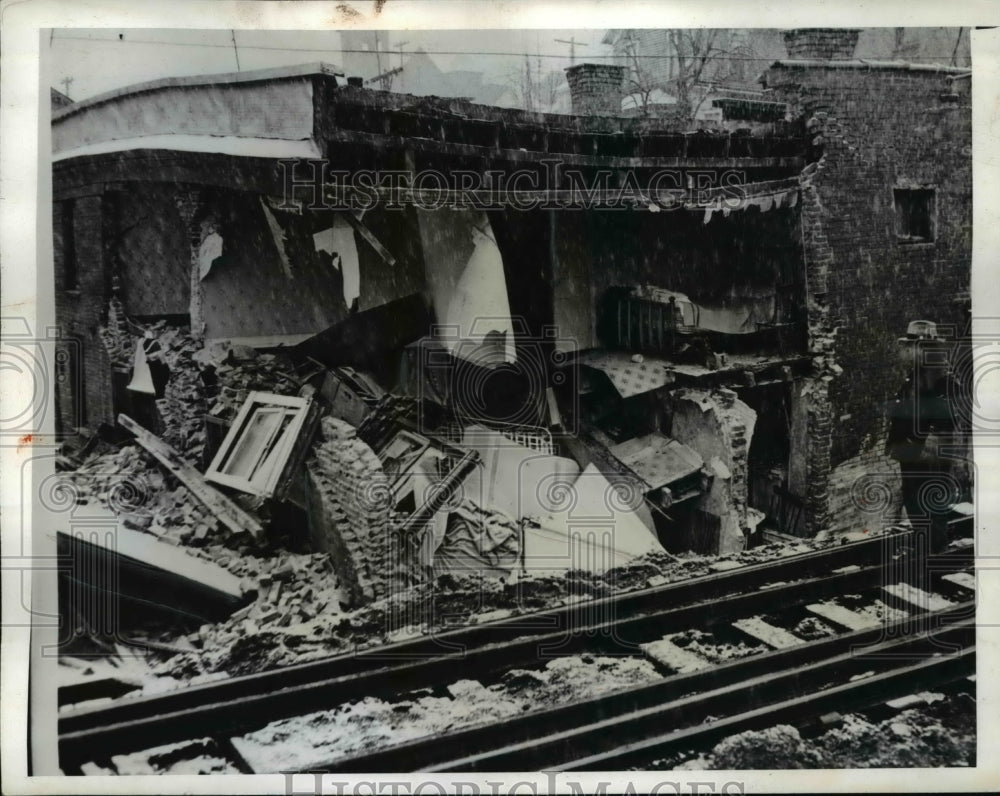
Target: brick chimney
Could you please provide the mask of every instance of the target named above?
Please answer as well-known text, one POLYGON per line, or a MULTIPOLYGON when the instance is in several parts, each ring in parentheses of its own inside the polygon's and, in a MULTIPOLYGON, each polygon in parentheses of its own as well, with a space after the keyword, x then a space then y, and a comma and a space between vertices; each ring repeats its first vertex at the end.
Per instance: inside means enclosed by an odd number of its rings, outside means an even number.
POLYGON ((790 59, 821 60, 849 60, 853 58, 861 29, 845 28, 804 28, 784 31, 784 39, 790 59))
POLYGON ((570 88, 573 113, 581 115, 620 115, 623 96, 623 87, 626 67, 613 65, 585 63, 572 66, 565 69, 568 83, 570 88))

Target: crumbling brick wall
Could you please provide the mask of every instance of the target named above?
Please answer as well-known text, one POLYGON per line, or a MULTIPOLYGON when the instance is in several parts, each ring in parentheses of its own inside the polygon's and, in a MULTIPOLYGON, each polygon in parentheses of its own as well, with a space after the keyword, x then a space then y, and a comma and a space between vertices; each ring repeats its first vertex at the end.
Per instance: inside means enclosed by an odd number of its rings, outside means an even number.
POLYGON ((314 455, 307 463, 307 510, 309 517, 311 542, 315 551, 329 552, 344 589, 346 601, 356 606, 387 595, 391 565, 394 558, 390 534, 388 481, 378 457, 369 446, 357 438, 354 427, 342 420, 326 416, 321 422, 322 442, 314 447, 314 455))
POLYGON ((743 531, 747 522, 748 482, 748 454, 757 414, 730 389, 707 390, 681 389, 671 395, 672 418, 671 436, 687 445, 701 455, 713 477, 713 483, 709 493, 700 498, 699 509, 720 519, 720 531, 716 552, 721 554, 741 550, 745 544, 743 531))
POLYGON ((901 490, 902 478, 898 464, 879 446, 869 446, 853 457, 839 464, 831 473, 829 502, 832 509, 826 527, 835 537, 846 533, 863 535, 883 530, 899 517, 901 509, 901 490))
POLYGON ((829 270, 834 263, 834 252, 824 229, 824 208, 813 180, 826 168, 825 158, 807 167, 800 177, 802 203, 803 254, 805 258, 807 318, 809 333, 809 351, 813 358, 813 373, 805 382, 799 394, 808 419, 806 437, 806 485, 804 497, 806 505, 805 528, 807 534, 814 534, 826 527, 830 513, 829 487, 833 433, 832 410, 829 385, 841 371, 836 361, 836 328, 833 324, 827 299, 829 270))
POLYGON ((967 79, 955 80, 952 74, 923 69, 786 66, 769 69, 764 83, 806 119, 815 148, 823 156, 803 173, 803 226, 806 263, 811 352, 816 368, 808 381, 809 421, 808 529, 815 532, 832 523, 839 528, 860 510, 851 496, 860 461, 878 469, 893 466, 884 459, 886 408, 905 380, 896 342, 912 319, 928 319, 961 335, 965 321, 961 296, 968 294, 971 271, 971 109, 966 99, 967 79), (934 242, 916 243, 897 240, 894 188, 931 185, 935 190, 936 232, 934 242))

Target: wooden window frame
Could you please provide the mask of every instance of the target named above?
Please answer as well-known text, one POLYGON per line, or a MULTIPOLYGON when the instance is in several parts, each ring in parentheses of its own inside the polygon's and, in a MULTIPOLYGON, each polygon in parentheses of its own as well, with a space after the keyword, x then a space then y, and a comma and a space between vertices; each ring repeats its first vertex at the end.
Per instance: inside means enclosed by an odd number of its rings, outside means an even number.
POLYGON ((256 391, 250 393, 240 410, 205 474, 205 480, 262 497, 271 497, 279 490, 297 442, 307 422, 314 416, 312 399, 256 391), (234 453, 240 450, 241 445, 251 445, 250 477, 234 475, 227 471, 234 453), (256 440, 248 435, 250 422, 262 413, 272 413, 280 416, 277 425, 256 440), (270 464, 263 474, 259 471, 269 459, 270 464), (282 421, 290 417, 286 425, 282 421))

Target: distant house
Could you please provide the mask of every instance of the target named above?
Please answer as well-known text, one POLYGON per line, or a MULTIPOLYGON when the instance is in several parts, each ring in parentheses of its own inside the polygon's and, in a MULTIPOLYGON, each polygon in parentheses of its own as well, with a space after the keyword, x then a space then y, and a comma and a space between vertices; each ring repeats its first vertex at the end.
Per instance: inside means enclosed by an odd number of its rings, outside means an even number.
POLYGON ((73 104, 73 100, 67 95, 54 88, 50 88, 50 95, 51 109, 54 111, 65 107, 69 105, 73 104))
POLYGON ((504 107, 517 105, 517 98, 510 88, 501 84, 484 82, 483 72, 468 70, 443 71, 431 57, 423 49, 419 49, 404 62, 402 72, 394 77, 392 90, 419 96, 432 96, 467 99, 476 103, 504 107))

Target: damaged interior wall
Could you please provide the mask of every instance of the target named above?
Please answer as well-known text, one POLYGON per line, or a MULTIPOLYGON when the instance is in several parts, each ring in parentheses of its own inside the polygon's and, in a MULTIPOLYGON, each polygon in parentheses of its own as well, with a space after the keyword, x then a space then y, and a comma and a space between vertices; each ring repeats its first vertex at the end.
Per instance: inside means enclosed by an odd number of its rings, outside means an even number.
POLYGON ((565 352, 612 344, 614 333, 608 326, 606 299, 611 289, 650 285, 683 293, 702 305, 706 322, 722 330, 746 326, 749 302, 761 306, 768 322, 774 317, 775 304, 783 321, 800 321, 793 308, 802 303, 801 240, 798 209, 792 207, 767 210, 753 207, 746 210, 713 214, 707 224, 704 212, 678 211, 657 213, 605 210, 507 212, 494 225, 505 262, 517 264, 507 268, 512 314, 525 318, 532 333, 538 335, 545 324, 557 326, 556 345, 565 352))
POLYGON ((130 315, 141 317, 188 314, 190 298, 190 259, 187 228, 174 202, 176 191, 172 186, 150 184, 139 190, 133 187, 107 194, 106 200, 113 203, 110 213, 117 227, 114 240, 110 241, 115 273, 120 274, 121 298, 130 315))
MULTIPOLYGON (((590 270, 594 280, 592 290, 598 302, 598 337, 607 345, 613 340, 611 309, 602 300, 612 288, 650 285, 684 294, 704 309, 708 323, 713 312, 719 316, 713 324, 721 329, 747 326, 747 301, 788 308, 796 306, 802 291, 801 246, 798 225, 799 212, 794 208, 762 211, 754 207, 727 215, 714 214, 706 224, 704 214, 687 211, 664 213, 594 213, 587 230, 587 248, 593 259, 590 270)), ((781 320, 793 322, 799 319, 787 310, 781 320)), ((761 319, 768 322, 775 316, 765 311, 761 319)))
POLYGON ((380 206, 366 212, 361 220, 370 233, 396 260, 391 265, 366 241, 358 240, 357 246, 360 263, 360 287, 359 310, 364 311, 423 292, 426 284, 419 226, 414 208, 410 206, 397 209, 380 206))
POLYGON ((343 319, 347 313, 340 273, 315 250, 313 218, 273 210, 257 195, 233 192, 209 198, 211 209, 205 214, 216 219, 217 233, 222 238, 222 254, 209 264, 208 272, 200 279, 206 338, 224 338, 247 338, 316 333, 343 319))
POLYGON ((489 220, 484 212, 473 211, 434 211, 417 209, 417 214, 429 293, 437 325, 442 327, 439 337, 451 354, 483 363, 515 361, 514 331, 506 286, 504 263, 489 220), (494 350, 483 350, 484 346, 494 350))

